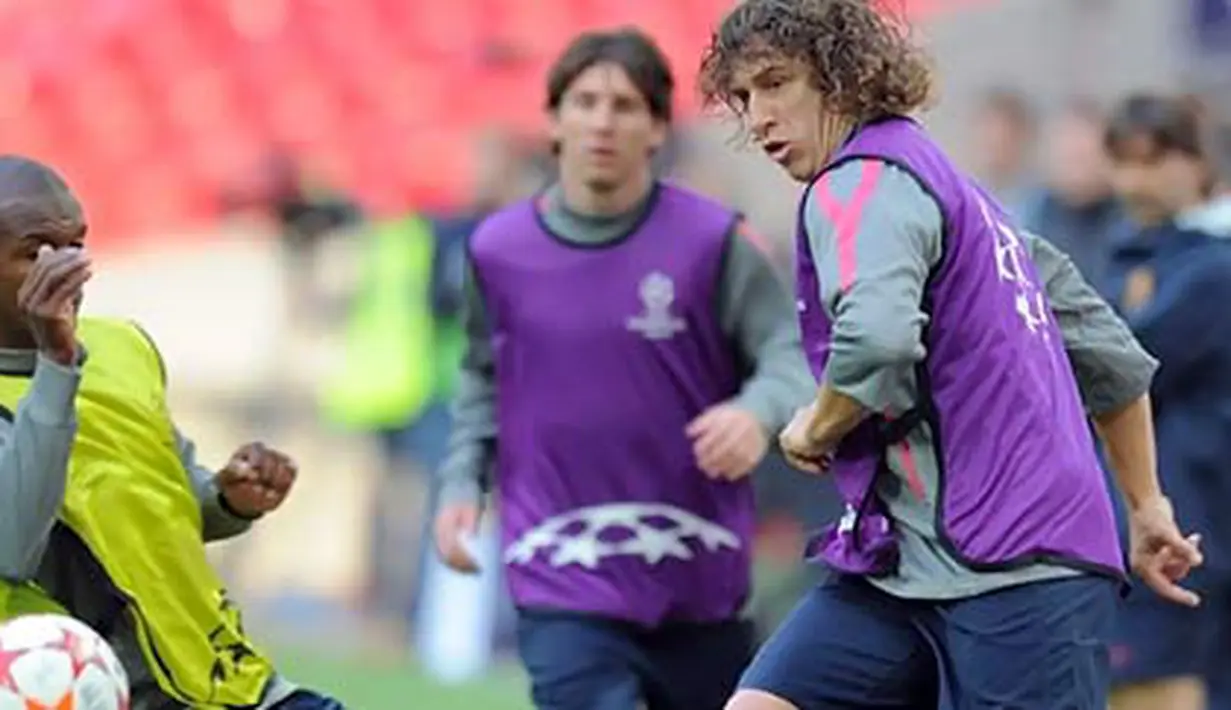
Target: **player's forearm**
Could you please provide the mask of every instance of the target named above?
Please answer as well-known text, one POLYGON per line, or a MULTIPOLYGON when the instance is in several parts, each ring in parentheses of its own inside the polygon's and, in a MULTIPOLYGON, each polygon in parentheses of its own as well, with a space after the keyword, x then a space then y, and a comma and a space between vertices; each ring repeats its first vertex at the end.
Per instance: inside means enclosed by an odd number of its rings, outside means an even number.
POLYGON ((1135 509, 1145 502, 1162 494, 1157 472, 1157 464, 1152 413, 1149 395, 1144 395, 1120 408, 1094 417, 1096 428, 1103 443, 1107 457, 1121 491, 1131 510, 1135 509))
POLYGON ((69 462, 76 430, 75 401, 81 373, 75 368, 64 367, 39 356, 30 387, 18 406, 11 425, 5 421, 0 454, 0 500, 4 501, 4 512, 0 517, 0 579, 25 580, 32 578, 39 565, 38 553, 43 549, 64 497, 69 462))
POLYGON ((832 451, 846 435, 856 427, 869 415, 869 411, 860 401, 837 390, 830 383, 824 382, 818 390, 814 414, 808 428, 808 438, 821 450, 832 451))
POLYGON ((228 510, 216 484, 215 472, 200 464, 197 459, 195 443, 178 431, 175 432, 177 447, 181 462, 188 474, 201 509, 203 524, 202 538, 207 542, 229 539, 245 532, 251 527, 253 520, 239 516, 228 510))

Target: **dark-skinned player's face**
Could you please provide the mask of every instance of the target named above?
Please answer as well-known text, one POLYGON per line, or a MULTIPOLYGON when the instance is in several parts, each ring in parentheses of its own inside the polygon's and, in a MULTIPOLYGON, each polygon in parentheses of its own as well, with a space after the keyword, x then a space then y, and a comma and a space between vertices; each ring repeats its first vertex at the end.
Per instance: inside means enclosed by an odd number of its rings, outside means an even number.
POLYGON ((645 98, 632 82, 622 67, 613 63, 597 63, 579 74, 562 96, 559 106, 552 117, 551 136, 558 146, 562 172, 585 183, 592 189, 603 191, 611 190, 634 178, 648 166, 654 152, 662 146, 667 132, 666 124, 653 116, 645 98))
POLYGON ((47 246, 55 249, 83 247, 86 227, 82 213, 73 201, 51 199, 41 196, 0 199, 0 324, 10 344, 19 345, 24 339, 21 334, 27 333, 25 322, 17 307, 17 292, 31 270, 41 248, 47 246))

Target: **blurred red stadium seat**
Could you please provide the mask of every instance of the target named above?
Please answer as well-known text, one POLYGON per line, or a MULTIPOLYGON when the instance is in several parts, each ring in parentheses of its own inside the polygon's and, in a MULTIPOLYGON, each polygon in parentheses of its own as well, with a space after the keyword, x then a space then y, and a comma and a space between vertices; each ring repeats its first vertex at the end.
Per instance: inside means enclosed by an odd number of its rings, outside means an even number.
MULTIPOLYGON (((219 192, 277 144, 300 149, 330 179, 379 211, 463 202, 471 182, 471 131, 497 120, 529 132, 542 129, 542 70, 578 29, 635 24, 657 36, 678 74, 680 105, 685 112, 695 110, 693 86, 698 54, 729 0, 357 0, 347 3, 312 0, 42 0, 0 4, 0 104, 0 135, 5 150, 28 152, 56 164, 77 184, 99 237, 109 241, 173 228, 211 216, 219 192)), ((964 0, 911 0, 912 10, 925 11, 964 0)))

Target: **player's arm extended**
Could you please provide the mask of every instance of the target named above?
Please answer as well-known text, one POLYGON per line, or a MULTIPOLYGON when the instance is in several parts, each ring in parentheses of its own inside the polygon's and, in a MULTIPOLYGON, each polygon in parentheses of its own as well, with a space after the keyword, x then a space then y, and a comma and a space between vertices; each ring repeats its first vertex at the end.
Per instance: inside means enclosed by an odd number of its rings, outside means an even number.
POLYGON ((216 483, 216 472, 201 464, 197 458, 196 447, 192 440, 185 436, 177 429, 175 432, 176 444, 181 462, 188 474, 194 491, 201 507, 203 522, 203 539, 207 542, 227 539, 246 532, 251 526, 253 519, 242 517, 230 511, 224 500, 216 483))
POLYGON ((0 578, 12 581, 26 581, 34 577, 64 495, 69 461, 76 432, 75 399, 80 380, 80 370, 57 364, 39 355, 29 390, 10 417, 0 418, 0 499, 5 506, 0 516, 0 578))
POLYGON ((911 392, 912 367, 926 355, 921 332, 928 319, 921 306, 928 274, 941 255, 943 221, 938 205, 908 172, 877 161, 851 161, 830 172, 814 187, 803 213, 821 288, 821 299, 831 315, 832 327, 829 357, 809 431, 819 448, 831 449, 870 413, 895 414, 914 406, 915 402, 902 400, 902 393, 911 392))
POLYGON ((803 357, 793 300, 768 258, 746 233, 742 223, 731 233, 719 286, 718 315, 723 332, 736 343, 745 371, 750 373, 732 403, 753 415, 769 433, 775 433, 787 424, 796 409, 807 404, 813 381, 803 357))
POLYGON ((446 504, 461 503, 481 504, 489 473, 494 462, 497 432, 495 398, 496 392, 494 357, 490 341, 490 329, 481 292, 477 284, 472 266, 467 262, 465 281, 465 296, 461 317, 467 341, 452 407, 453 424, 447 454, 438 474, 441 482, 441 502, 446 504))

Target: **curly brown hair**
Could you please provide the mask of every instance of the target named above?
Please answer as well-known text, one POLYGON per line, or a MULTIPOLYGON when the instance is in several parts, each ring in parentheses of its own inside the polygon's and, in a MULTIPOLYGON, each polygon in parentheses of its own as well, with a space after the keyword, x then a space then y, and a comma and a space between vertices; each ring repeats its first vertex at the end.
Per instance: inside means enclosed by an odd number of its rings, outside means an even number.
POLYGON ((823 95, 826 107, 862 122, 890 115, 905 115, 924 107, 933 99, 933 76, 930 58, 910 40, 907 24, 897 15, 875 7, 867 0, 745 0, 729 13, 712 36, 701 63, 700 86, 707 105, 724 105, 741 114, 746 107, 731 92, 735 72, 749 62, 769 57, 783 57, 801 60, 811 68, 811 82, 823 95))

